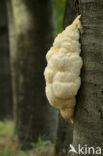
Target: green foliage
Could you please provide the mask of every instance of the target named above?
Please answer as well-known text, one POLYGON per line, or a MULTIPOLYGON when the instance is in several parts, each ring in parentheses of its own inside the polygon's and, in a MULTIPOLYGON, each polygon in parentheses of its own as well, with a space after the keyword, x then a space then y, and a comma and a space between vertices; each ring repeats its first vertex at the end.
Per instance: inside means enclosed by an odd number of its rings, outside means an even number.
POLYGON ((60 33, 62 31, 63 21, 64 17, 65 9, 66 0, 53 0, 54 7, 56 14, 55 21, 57 19, 56 29, 57 33, 60 33))
POLYGON ((0 156, 10 156, 11 155, 11 151, 7 150, 3 151, 0 151, 0 156))
POLYGON ((11 135, 13 132, 13 128, 14 130, 13 126, 14 128, 13 124, 14 123, 10 121, 6 121, 4 122, 0 122, 0 135, 7 134, 7 135, 11 135))
POLYGON ((50 141, 45 141, 44 137, 40 137, 38 140, 37 144, 33 144, 33 149, 29 151, 27 151, 25 152, 20 150, 18 144, 17 138, 14 135, 13 137, 14 125, 12 121, 6 121, 4 122, 0 122, 0 156, 44 156, 46 152, 47 154, 48 152, 48 156, 49 156, 49 154, 53 153, 53 146, 50 141))
POLYGON ((39 150, 37 149, 44 151, 45 151, 49 148, 48 147, 52 145, 50 141, 49 140, 47 141, 43 140, 43 138, 39 137, 37 144, 35 146, 36 149, 39 150))

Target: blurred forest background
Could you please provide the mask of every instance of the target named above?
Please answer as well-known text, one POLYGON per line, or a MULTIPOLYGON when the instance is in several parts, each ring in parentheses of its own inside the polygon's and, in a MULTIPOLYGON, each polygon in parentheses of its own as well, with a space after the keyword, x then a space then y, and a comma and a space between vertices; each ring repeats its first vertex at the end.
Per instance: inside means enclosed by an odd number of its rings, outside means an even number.
POLYGON ((0 65, 0 156, 43 156, 64 155, 67 153, 68 143, 72 140, 72 124, 68 121, 64 120, 59 114, 57 110, 49 105, 46 99, 45 92, 45 83, 43 75, 44 69, 46 65, 45 55, 51 46, 56 35, 61 32, 63 28, 63 24, 66 7, 66 0, 29 0, 31 1, 23 0, 0 0, 0 65), (69 130, 71 133, 68 140, 66 129, 70 126, 69 130), (60 143, 62 140, 62 144, 60 143))

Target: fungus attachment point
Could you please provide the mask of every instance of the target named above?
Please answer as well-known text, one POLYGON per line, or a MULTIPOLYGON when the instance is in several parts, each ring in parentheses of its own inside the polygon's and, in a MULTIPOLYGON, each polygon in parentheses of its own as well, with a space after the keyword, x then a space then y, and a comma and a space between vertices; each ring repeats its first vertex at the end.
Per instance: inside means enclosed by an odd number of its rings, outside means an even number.
POLYGON ((73 123, 74 117, 74 111, 76 102, 76 98, 75 97, 80 87, 81 82, 80 75, 80 70, 83 64, 82 59, 80 55, 81 50, 79 41, 80 33, 79 31, 81 28, 80 16, 78 16, 73 22, 72 24, 67 27, 66 28, 64 31, 55 38, 53 45, 48 52, 46 56, 47 62, 47 66, 45 69, 44 74, 46 82, 46 95, 48 100, 51 105, 59 109, 60 109, 61 115, 65 118, 69 118, 73 123))

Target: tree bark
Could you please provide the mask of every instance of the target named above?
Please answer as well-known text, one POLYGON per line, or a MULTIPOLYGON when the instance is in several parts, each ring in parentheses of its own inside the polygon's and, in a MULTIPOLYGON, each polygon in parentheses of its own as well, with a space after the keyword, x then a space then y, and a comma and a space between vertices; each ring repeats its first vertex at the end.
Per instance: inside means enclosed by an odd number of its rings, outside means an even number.
POLYGON ((12 115, 12 95, 11 78, 10 63, 9 48, 8 31, 8 24, 7 17, 6 2, 5 0, 1 0, 0 3, 0 120, 3 119, 7 118, 7 117, 12 115))
MULTIPOLYGON (((88 147, 94 147, 94 148, 98 146, 102 148, 103 148, 103 27, 102 29, 103 23, 103 1, 101 0, 81 0, 79 5, 80 7, 81 18, 83 29, 83 33, 81 36, 81 43, 82 53, 81 53, 83 60, 84 63, 81 75, 82 80, 81 84, 82 84, 79 92, 77 98, 77 106, 75 111, 75 115, 73 144, 76 149, 79 143, 83 148, 83 146, 88 145, 88 147)), ((90 154, 85 154, 88 155, 98 155, 91 152, 90 154)), ((75 155, 83 155, 81 154, 72 154, 75 155)))
POLYGON ((55 139, 56 128, 57 120, 57 111, 49 105, 46 99, 45 92, 44 93, 45 87, 45 83, 43 74, 46 63, 45 56, 47 51, 50 47, 52 43, 53 39, 52 13, 51 2, 50 0, 29 0, 31 1, 25 0, 12 0, 13 4, 15 18, 17 33, 18 56, 18 67, 19 71, 18 76, 19 81, 18 84, 18 89, 17 94, 18 92, 17 101, 17 116, 16 125, 17 133, 22 150, 23 149, 30 148, 33 142, 37 142, 38 138, 43 136, 52 141, 56 140, 55 139))
MULTIPOLYGON (((58 156, 66 156, 68 154, 68 150, 69 144, 73 143, 72 142, 73 136, 73 125, 69 119, 69 121, 62 118, 60 114, 59 115, 59 121, 58 125, 57 134, 55 146, 55 155, 58 156)), ((71 24, 75 18, 77 13, 75 9, 75 5, 73 0, 67 0, 66 5, 65 13, 64 18, 63 25, 63 29, 65 29, 65 27, 71 24)))

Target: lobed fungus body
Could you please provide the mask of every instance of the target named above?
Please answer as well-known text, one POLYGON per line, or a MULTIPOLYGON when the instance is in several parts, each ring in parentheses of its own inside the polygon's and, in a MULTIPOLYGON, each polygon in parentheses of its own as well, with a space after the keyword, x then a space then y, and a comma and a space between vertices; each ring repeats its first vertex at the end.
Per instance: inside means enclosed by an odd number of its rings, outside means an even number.
POLYGON ((61 114, 64 118, 68 118, 73 119, 74 114, 74 110, 76 102, 76 96, 78 91, 80 87, 81 82, 80 75, 80 70, 82 66, 82 59, 80 56, 81 49, 80 46, 79 39, 80 35, 79 30, 81 26, 80 19, 79 21, 80 16, 78 16, 70 26, 66 27, 66 29, 60 34, 55 38, 53 45, 48 52, 46 56, 47 63, 47 67, 45 69, 44 74, 46 82, 46 95, 50 104, 55 107, 59 109, 60 109, 61 114))

